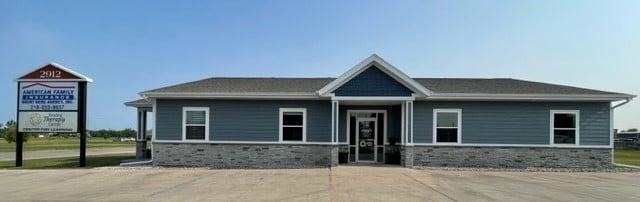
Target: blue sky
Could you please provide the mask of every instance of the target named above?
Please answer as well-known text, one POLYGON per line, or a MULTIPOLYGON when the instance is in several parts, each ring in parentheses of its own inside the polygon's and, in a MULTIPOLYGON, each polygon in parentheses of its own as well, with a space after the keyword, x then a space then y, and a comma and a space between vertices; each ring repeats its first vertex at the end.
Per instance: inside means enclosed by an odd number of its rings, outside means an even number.
MULTIPOLYGON (((448 77, 515 78, 571 85, 640 95, 640 1, 483 1, 218 1, 61 1, 0 1, 0 89, 6 99, 0 99, 0 122, 15 118, 15 77, 27 70, 52 60, 92 77, 95 81, 89 87, 89 129, 108 128, 116 129, 135 126, 135 111, 121 103, 137 98, 137 91, 214 76, 301 76, 320 77, 337 76, 372 53, 377 53, 412 77, 448 77)), ((640 127, 640 100, 636 100, 616 110, 615 128, 640 127)))

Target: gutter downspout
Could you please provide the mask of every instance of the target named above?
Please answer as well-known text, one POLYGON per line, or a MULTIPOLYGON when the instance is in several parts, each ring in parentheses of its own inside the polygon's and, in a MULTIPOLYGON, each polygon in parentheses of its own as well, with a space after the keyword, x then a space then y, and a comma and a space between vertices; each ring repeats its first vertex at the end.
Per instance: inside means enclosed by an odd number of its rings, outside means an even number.
POLYGON ((626 100, 622 102, 614 105, 610 107, 610 141, 611 149, 613 150, 611 153, 611 164, 614 165, 619 165, 615 163, 614 147, 614 139, 613 126, 614 120, 613 122, 614 109, 624 105, 630 102, 635 96, 631 96, 624 99, 626 100))
POLYGON ((626 97, 625 101, 624 101, 621 103, 619 103, 611 107, 612 110, 628 103, 632 100, 635 96, 627 98, 626 97))

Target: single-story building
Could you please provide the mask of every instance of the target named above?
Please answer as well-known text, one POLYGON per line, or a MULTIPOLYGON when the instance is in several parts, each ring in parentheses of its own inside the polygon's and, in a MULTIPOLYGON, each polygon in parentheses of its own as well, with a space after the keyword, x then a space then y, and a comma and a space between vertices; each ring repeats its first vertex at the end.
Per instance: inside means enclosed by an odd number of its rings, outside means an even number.
POLYGON ((612 165, 613 132, 612 125, 614 108, 630 101, 634 95, 514 79, 412 78, 374 54, 336 78, 214 77, 141 92, 142 99, 124 103, 139 110, 139 148, 144 148, 147 112, 153 113, 153 133, 151 137, 152 159, 154 165, 177 166, 192 166, 269 168, 336 166, 340 163, 393 163, 405 166, 524 167, 608 167, 612 165))

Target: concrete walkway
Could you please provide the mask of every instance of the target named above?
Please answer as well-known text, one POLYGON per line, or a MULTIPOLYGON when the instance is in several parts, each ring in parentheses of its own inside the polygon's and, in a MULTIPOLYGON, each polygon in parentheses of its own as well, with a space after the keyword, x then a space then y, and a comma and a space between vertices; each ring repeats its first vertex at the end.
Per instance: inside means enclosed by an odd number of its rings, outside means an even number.
POLYGON ((332 169, 286 169, 264 170, 218 170, 183 168, 108 168, 86 169, 36 170, 0 170, 0 200, 15 201, 161 201, 279 201, 640 201, 640 173, 592 173, 542 172, 484 172, 460 171, 417 170, 393 167, 342 166, 332 169))
MULTIPOLYGON (((47 158, 70 157, 74 157, 79 156, 79 149, 65 149, 63 150, 46 150, 26 151, 22 154, 24 159, 38 159, 47 158)), ((107 154, 130 153, 135 153, 135 147, 105 147, 101 148, 87 148, 87 155, 100 155, 107 154)), ((0 152, 0 161, 11 161, 15 160, 15 152, 0 152)))

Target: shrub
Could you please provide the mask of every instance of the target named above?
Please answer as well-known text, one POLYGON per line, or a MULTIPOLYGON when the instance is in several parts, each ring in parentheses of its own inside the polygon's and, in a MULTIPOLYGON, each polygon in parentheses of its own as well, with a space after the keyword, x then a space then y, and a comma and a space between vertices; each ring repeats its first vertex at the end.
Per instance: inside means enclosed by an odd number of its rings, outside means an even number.
MULTIPOLYGON (((16 131, 15 124, 14 126, 6 128, 5 127, 3 137, 8 143, 12 143, 16 141, 17 132, 16 131)), ((24 134, 24 139, 23 137, 24 142, 27 142, 30 136, 26 134, 24 134)))

